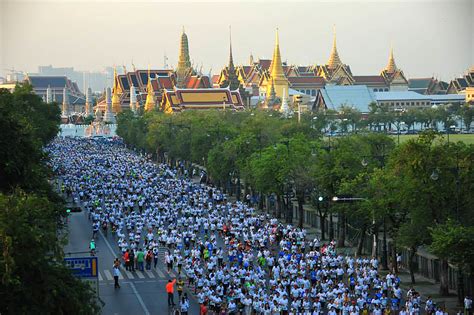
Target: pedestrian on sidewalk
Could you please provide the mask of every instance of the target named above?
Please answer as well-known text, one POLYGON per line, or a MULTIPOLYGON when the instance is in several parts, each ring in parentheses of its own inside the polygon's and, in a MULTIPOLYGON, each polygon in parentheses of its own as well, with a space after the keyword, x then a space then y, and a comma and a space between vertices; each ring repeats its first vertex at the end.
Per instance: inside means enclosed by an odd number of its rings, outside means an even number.
POLYGON ((166 291, 168 295, 168 306, 175 306, 174 299, 174 284, 176 283, 176 279, 173 280, 169 279, 167 284, 166 285, 166 291))
POLYGON ((120 276, 120 272, 119 268, 120 266, 120 262, 118 258, 116 258, 113 265, 113 269, 114 283, 114 287, 115 289, 120 288, 119 282, 118 281, 120 276))

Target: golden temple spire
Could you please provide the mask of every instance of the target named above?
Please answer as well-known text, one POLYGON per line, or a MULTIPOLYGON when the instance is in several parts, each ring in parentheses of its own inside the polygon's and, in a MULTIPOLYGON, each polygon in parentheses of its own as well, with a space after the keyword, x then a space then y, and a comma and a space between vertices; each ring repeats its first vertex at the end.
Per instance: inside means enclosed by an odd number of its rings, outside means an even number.
POLYGON ((273 80, 281 78, 285 78, 284 72, 283 70, 280 51, 279 44, 279 40, 278 27, 276 30, 276 35, 275 46, 271 65, 270 70, 270 74, 273 80))
POLYGON ((147 91, 147 95, 145 104, 144 109, 146 111, 150 111, 154 110, 155 106, 154 92, 153 89, 151 77, 150 72, 150 68, 148 68, 148 74, 147 91))
POLYGON ((186 78, 192 70, 191 67, 191 63, 189 54, 188 39, 183 26, 180 44, 180 49, 177 70, 176 68, 177 81, 178 87, 183 87, 185 82, 186 78))
POLYGON ((114 67, 114 80, 112 92, 112 111, 116 113, 121 112, 120 96, 123 92, 119 84, 118 77, 115 65, 114 67))
POLYGON ((393 45, 390 50, 389 60, 387 65, 385 69, 387 73, 393 73, 398 70, 396 66, 393 54, 393 45))
POLYGON ((229 70, 231 67, 234 68, 233 58, 232 51, 232 40, 231 27, 229 24, 229 40, 230 45, 229 60, 229 70))
POLYGON ((336 28, 334 24, 333 37, 333 44, 331 53, 327 65, 329 69, 334 69, 342 63, 339 56, 337 51, 336 40, 336 28))

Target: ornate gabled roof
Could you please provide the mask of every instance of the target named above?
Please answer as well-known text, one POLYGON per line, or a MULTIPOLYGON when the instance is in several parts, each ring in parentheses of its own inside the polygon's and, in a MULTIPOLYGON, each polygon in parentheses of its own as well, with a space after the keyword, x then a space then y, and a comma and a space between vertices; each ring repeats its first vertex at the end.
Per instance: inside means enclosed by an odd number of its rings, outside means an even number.
POLYGON ((199 89, 210 88, 211 86, 209 78, 206 76, 188 76, 184 84, 186 89, 199 89))
POLYGON ((211 81, 212 79, 212 83, 214 84, 217 84, 219 80, 220 76, 221 75, 213 75, 211 81))
POLYGON ((354 80, 356 84, 381 84, 385 85, 387 83, 386 82, 383 76, 379 75, 363 75, 359 76, 353 76, 354 80))
POLYGON ((340 65, 342 65, 342 62, 338 54, 336 43, 336 33, 335 28, 334 26, 333 44, 330 56, 327 64, 328 68, 332 70, 337 68, 340 65))
POLYGON ((257 63, 255 64, 262 70, 269 70, 272 63, 272 60, 268 59, 259 59, 257 63))
POLYGON ((323 77, 315 76, 303 76, 301 77, 291 76, 287 78, 291 86, 297 85, 300 86, 306 85, 309 86, 324 86, 326 81, 323 77))
POLYGON ((173 90, 165 90, 162 100, 161 108, 166 112, 180 111, 187 109, 213 109, 211 108, 220 109, 225 107, 237 110, 243 110, 243 104, 239 91, 231 91, 227 88, 209 89, 183 89, 177 88, 173 90))

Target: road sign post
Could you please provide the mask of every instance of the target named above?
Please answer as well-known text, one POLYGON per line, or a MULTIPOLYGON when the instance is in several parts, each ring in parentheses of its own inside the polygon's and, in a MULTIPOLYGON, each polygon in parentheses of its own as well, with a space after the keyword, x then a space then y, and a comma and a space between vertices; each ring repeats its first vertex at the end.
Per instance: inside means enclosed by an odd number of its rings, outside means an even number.
POLYGON ((78 257, 76 258, 65 258, 66 265, 71 269, 74 275, 80 278, 98 278, 98 261, 97 257, 78 257))
POLYGON ((76 257, 74 258, 65 258, 64 260, 67 266, 71 269, 73 274, 77 277, 83 279, 88 279, 92 278, 96 280, 96 289, 97 297, 99 297, 98 269, 98 257, 76 257))

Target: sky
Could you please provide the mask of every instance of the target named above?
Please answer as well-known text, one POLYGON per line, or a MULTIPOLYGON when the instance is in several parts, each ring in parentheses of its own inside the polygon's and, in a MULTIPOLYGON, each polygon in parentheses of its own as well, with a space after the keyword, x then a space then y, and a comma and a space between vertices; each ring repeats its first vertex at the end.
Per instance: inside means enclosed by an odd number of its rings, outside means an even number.
POLYGON ((231 25, 234 63, 248 65, 250 53, 256 58, 271 58, 275 39, 275 29, 279 29, 282 59, 294 65, 326 64, 331 49, 334 24, 337 32, 337 48, 342 61, 350 66, 354 75, 378 74, 387 63, 390 47, 393 47, 396 62, 408 78, 434 76, 447 81, 466 72, 474 63, 474 0, 380 0, 376 1, 334 0, 281 1, 259 0, 250 1, 220 0, 198 1, 194 0, 176 1, 151 0, 131 1, 103 0, 99 1, 71 0, 0 0, 0 76, 12 68, 34 73, 39 65, 72 66, 78 70, 99 71, 106 66, 125 65, 130 69, 132 62, 139 68, 163 68, 165 53, 171 66, 177 65, 180 35, 183 25, 188 36, 191 59, 196 67, 206 73, 218 73, 228 60, 229 42, 229 25, 231 25))

